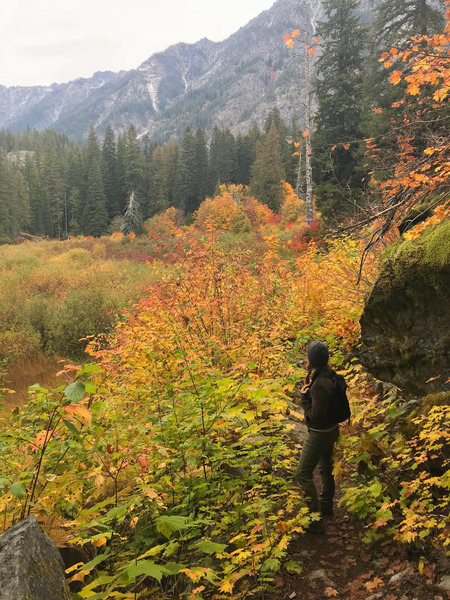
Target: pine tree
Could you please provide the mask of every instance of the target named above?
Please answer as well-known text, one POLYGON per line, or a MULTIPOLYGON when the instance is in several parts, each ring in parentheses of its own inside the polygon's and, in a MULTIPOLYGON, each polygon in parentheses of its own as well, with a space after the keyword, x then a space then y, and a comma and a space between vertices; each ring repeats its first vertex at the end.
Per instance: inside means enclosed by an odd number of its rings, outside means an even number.
POLYGON ((156 214, 163 211, 169 207, 166 166, 164 159, 164 153, 162 147, 158 147, 154 149, 152 156, 148 198, 149 196, 149 201, 147 209, 147 215, 151 217, 156 214))
POLYGON ((272 123, 265 139, 264 142, 257 142, 256 151, 256 158, 252 168, 251 187, 252 194, 261 202, 268 205, 274 211, 278 211, 282 201, 282 187, 281 180, 285 178, 285 174, 282 163, 279 134, 275 123, 272 123))
POLYGON ((287 141, 289 133, 288 127, 282 118, 279 109, 276 107, 269 112, 264 125, 264 129, 266 136, 272 123, 275 123, 277 129, 279 134, 280 142, 280 148, 283 166, 287 181, 294 186, 296 178, 296 164, 292 156, 293 153, 291 144, 287 141))
POLYGON ((198 207, 198 197, 196 175, 196 148, 195 139, 189 126, 185 131, 181 147, 180 167, 181 187, 181 204, 180 208, 187 214, 192 214, 198 207))
POLYGON ((377 39, 384 45, 390 45, 386 49, 393 45, 401 42, 413 35, 421 36, 433 33, 441 33, 444 21, 443 17, 443 13, 436 8, 427 0, 383 0, 378 6, 376 10, 376 15, 375 30, 377 39))
POLYGON ((165 179, 166 182, 168 205, 173 206, 177 208, 181 208, 182 199, 181 178, 180 162, 181 152, 179 144, 177 140, 172 140, 164 145, 162 149, 165 179))
POLYGON ((197 191, 196 196, 196 200, 197 208, 205 198, 207 194, 208 184, 208 153, 206 139, 206 135, 204 129, 200 127, 198 127, 195 133, 195 174, 197 191))
POLYGON ((102 169, 103 183, 105 192, 107 212, 110 220, 120 214, 120 210, 118 194, 118 183, 117 160, 115 137, 112 127, 108 125, 105 131, 102 148, 102 169))
POLYGON ((330 220, 337 220, 350 211, 360 193, 363 186, 361 181, 365 176, 358 140, 360 136, 361 115, 363 60, 364 45, 366 40, 364 28, 355 15, 358 4, 357 0, 325 0, 323 5, 327 21, 319 23, 317 32, 324 45, 324 51, 317 63, 318 78, 315 83, 318 108, 315 120, 317 129, 314 136, 313 155, 315 161, 314 176, 318 205, 324 216, 330 220), (343 143, 351 145, 346 148, 343 143))
POLYGON ((101 152, 94 127, 90 124, 88 136, 88 142, 86 150, 86 179, 87 183, 84 200, 82 208, 83 214, 81 225, 84 235, 100 236, 106 232, 109 221, 106 206, 106 200, 101 169, 101 152))

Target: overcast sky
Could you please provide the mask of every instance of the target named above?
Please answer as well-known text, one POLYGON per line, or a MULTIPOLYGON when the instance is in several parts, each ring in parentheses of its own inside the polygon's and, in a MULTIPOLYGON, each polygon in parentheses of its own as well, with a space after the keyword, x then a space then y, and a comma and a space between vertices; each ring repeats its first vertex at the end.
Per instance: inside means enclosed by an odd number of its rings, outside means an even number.
POLYGON ((160 51, 177 42, 194 42, 204 37, 217 41, 224 39, 261 12, 274 4, 275 0, 0 0, 0 84, 8 86, 19 85, 46 85, 56 82, 65 82, 80 77, 89 77, 96 71, 130 69, 135 68, 155 52, 160 51))

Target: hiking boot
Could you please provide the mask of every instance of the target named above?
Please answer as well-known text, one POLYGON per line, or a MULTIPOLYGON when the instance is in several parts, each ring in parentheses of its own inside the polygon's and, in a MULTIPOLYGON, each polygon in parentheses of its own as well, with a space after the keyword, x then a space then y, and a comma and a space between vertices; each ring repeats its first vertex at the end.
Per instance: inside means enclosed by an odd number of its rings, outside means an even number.
POLYGON ((323 534, 325 533, 324 526, 322 520, 318 520, 320 521, 313 521, 306 527, 305 528, 305 533, 320 534, 318 535, 323 534))
POLYGON ((321 503, 320 506, 320 514, 323 516, 333 516, 333 504, 331 503, 321 503))

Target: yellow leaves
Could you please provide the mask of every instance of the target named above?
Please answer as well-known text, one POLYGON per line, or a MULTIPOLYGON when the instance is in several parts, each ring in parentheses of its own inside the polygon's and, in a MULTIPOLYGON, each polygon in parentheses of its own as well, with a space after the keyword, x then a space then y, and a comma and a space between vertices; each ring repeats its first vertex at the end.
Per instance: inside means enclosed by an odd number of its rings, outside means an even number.
POLYGON ((211 568, 199 567, 195 567, 191 569, 185 567, 179 571, 184 573, 194 582, 200 581, 201 579, 206 577, 212 570, 211 568))
POLYGON ((105 537, 102 537, 92 540, 92 545, 96 548, 106 545, 107 541, 107 538, 105 537))
POLYGON ((92 415, 86 405, 78 404, 71 404, 61 407, 67 416, 79 422, 84 425, 90 426, 92 421, 92 415))
POLYGON ((291 39, 287 41, 285 45, 286 45, 287 48, 292 48, 294 45, 294 41, 295 40, 291 39))
POLYGON ((396 70, 394 71, 393 71, 389 78, 390 82, 394 85, 397 85, 400 81, 403 73, 401 72, 403 71, 396 70))
POLYGON ((233 582, 228 579, 225 579, 222 583, 219 588, 219 591, 222 592, 231 594, 233 590, 234 584, 233 582))

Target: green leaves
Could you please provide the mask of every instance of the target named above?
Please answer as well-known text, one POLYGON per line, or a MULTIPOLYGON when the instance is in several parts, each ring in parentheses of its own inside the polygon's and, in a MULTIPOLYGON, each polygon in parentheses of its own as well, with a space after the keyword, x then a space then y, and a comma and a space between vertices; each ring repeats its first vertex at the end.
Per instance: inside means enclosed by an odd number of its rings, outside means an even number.
POLYGON ((80 381, 76 381, 67 386, 63 392, 67 399, 72 403, 76 403, 80 401, 84 397, 86 392, 85 388, 85 384, 80 381))
POLYGON ((156 519, 156 527, 157 531, 164 535, 168 539, 171 537, 172 533, 188 528, 187 520, 185 517, 173 515, 171 516, 162 515, 156 519))
POLYGON ((10 486, 10 490, 11 494, 19 499, 23 499, 26 495, 27 491, 25 485, 21 482, 15 482, 10 486))
POLYGON ((228 544, 221 544, 210 541, 204 541, 193 547, 207 554, 211 554, 220 553, 224 551, 228 544))
POLYGON ((125 572, 128 581, 133 581, 137 577, 144 575, 152 577, 158 581, 161 581, 163 574, 163 568, 152 561, 146 560, 142 560, 135 564, 130 565, 125 572))

